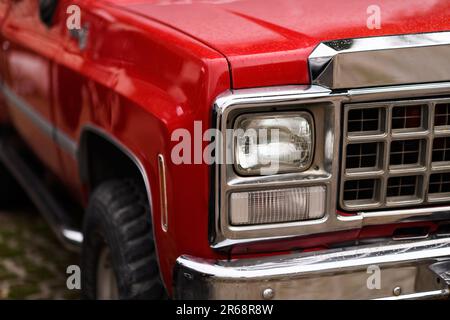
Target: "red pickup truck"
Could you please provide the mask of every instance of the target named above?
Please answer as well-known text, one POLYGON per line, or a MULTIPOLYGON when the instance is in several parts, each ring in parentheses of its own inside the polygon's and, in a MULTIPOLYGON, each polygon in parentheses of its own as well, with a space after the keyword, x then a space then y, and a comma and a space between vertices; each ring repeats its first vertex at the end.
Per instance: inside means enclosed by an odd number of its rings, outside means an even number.
POLYGON ((265 0, 128 0, 0 0, 0 74, 1 78, 0 205, 11 205, 24 191, 40 210, 60 239, 70 248, 81 251, 82 292, 85 298, 271 299, 376 299, 441 298, 449 296, 450 270, 450 5, 448 0, 380 0, 374 7, 371 0, 265 0))

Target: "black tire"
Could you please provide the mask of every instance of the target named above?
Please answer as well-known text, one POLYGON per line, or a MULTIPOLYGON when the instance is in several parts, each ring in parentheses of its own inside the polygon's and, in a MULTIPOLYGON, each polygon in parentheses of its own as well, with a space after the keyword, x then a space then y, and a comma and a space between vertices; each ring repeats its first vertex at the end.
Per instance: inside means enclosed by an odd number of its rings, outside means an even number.
POLYGON ((129 180, 112 180, 102 184, 94 191, 88 206, 83 229, 84 238, 82 253, 82 294, 85 299, 97 299, 97 270, 100 252, 106 246, 110 249, 112 267, 116 277, 119 295, 119 299, 164 299, 166 295, 160 276, 154 244, 150 211, 145 193, 135 181, 129 180))

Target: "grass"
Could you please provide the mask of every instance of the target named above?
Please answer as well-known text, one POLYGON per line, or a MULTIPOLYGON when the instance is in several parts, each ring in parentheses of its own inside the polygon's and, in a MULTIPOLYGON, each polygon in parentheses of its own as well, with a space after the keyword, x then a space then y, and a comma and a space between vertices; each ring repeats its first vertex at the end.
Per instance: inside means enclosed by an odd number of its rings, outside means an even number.
POLYGON ((30 299, 34 298, 47 299, 79 299, 80 291, 68 290, 66 286, 66 269, 69 265, 78 264, 79 257, 61 246, 46 223, 32 207, 23 209, 5 212, 0 211, 0 289, 7 293, 6 299, 30 299), (42 287, 48 288, 42 291, 42 287))
POLYGON ((8 297, 10 299, 22 299, 31 295, 36 294, 40 291, 39 286, 35 283, 29 282, 25 282, 19 285, 15 285, 11 286, 8 297))
POLYGON ((3 281, 16 279, 17 276, 16 275, 12 273, 7 270, 2 266, 0 264, 0 281, 3 281))

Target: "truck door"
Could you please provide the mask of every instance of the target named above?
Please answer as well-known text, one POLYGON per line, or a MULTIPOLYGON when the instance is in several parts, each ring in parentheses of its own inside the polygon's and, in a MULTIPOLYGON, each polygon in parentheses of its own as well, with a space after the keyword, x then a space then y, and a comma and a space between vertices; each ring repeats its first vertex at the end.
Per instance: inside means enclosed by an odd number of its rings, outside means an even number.
MULTIPOLYGON (((11 0, 0 0, 0 30, 6 17, 8 13, 11 2, 11 0)), ((6 67, 5 66, 5 62, 3 52, 3 50, 1 50, 1 46, 4 42, 4 40, 3 36, 0 31, 0 81, 4 81, 3 80, 6 67)), ((6 106, 5 100, 4 100, 3 96, 0 96, 0 124, 2 124, 8 121, 7 111, 6 106)))
POLYGON ((58 23, 48 24, 43 23, 49 16, 42 15, 41 6, 44 1, 47 5, 50 1, 24 0, 11 1, 11 5, 9 13, 3 24, 3 41, 2 46, 5 64, 3 88, 12 122, 17 130, 41 161, 55 173, 60 173, 60 162, 58 156, 58 148, 55 142, 54 124, 52 110, 52 89, 51 68, 52 60, 61 48, 58 23))

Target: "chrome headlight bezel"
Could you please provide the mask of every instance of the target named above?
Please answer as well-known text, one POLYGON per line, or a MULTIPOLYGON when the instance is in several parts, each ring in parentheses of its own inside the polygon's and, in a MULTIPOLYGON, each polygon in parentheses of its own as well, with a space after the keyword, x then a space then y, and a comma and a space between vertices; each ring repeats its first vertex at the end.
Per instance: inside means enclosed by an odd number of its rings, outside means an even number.
MULTIPOLYGON (((218 248, 235 243, 253 241, 257 239, 277 238, 297 235, 303 232, 318 233, 322 225, 327 222, 329 216, 335 209, 335 195, 332 191, 335 187, 331 177, 335 168, 333 163, 334 153, 337 143, 334 133, 338 126, 335 120, 335 113, 340 111, 335 102, 322 99, 299 99, 298 90, 289 90, 288 94, 294 93, 295 99, 279 99, 275 97, 256 95, 242 98, 230 92, 225 98, 221 97, 216 101, 217 122, 216 127, 222 133, 234 128, 235 120, 243 114, 309 114, 314 124, 313 156, 307 169, 270 175, 246 176, 239 174, 235 169, 234 164, 226 161, 233 158, 234 152, 233 138, 225 134, 217 147, 217 158, 222 159, 215 167, 215 204, 214 229, 210 236, 212 246, 218 248), (229 212, 229 205, 230 197, 233 192, 242 192, 285 188, 318 187, 326 188, 325 213, 323 217, 318 219, 266 224, 262 225, 250 225, 236 226, 231 224, 229 212)), ((321 89, 315 92, 319 88, 309 89, 320 96, 327 96, 330 91, 321 89)))

